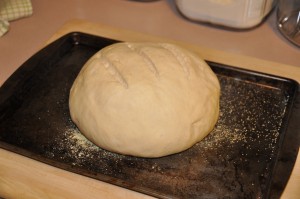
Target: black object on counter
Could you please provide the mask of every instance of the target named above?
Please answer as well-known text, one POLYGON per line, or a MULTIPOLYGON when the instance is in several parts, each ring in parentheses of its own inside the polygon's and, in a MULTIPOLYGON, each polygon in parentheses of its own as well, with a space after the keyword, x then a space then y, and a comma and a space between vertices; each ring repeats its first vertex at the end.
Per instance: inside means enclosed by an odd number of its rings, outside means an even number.
POLYGON ((0 89, 0 147, 45 163, 73 172, 143 193, 162 198, 278 198, 282 192, 290 175, 295 162, 299 145, 299 133, 300 129, 299 116, 299 108, 298 83, 288 79, 209 62, 209 64, 220 80, 221 88, 220 117, 213 131, 203 140, 184 152, 160 158, 149 159, 120 155, 99 148, 85 138, 76 127, 70 118, 68 102, 69 92, 73 82, 84 63, 101 48, 118 41, 82 33, 69 33, 46 47, 32 57, 19 68, 3 85, 0 89))

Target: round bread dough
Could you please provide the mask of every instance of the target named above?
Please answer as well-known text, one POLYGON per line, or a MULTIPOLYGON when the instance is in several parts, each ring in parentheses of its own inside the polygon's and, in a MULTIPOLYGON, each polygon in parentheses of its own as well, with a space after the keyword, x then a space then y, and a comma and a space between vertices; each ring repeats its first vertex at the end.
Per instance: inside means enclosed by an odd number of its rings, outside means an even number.
POLYGON ((70 91, 69 103, 71 118, 83 134, 91 141, 103 149, 122 154, 143 157, 160 157, 180 152, 187 149, 205 137, 213 128, 218 118, 219 111, 220 86, 216 76, 206 62, 193 53, 173 44, 165 43, 135 43, 125 42, 111 45, 104 48, 91 57, 83 67, 76 79, 70 91))

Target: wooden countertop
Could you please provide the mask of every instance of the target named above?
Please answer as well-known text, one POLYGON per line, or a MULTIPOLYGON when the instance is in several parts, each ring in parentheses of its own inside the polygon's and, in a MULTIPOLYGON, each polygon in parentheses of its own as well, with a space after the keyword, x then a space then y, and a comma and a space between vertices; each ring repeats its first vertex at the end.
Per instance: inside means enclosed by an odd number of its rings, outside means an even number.
POLYGON ((184 42, 207 48, 233 53, 239 55, 244 55, 283 64, 292 65, 300 67, 300 49, 286 41, 279 32, 276 26, 274 12, 257 28, 245 31, 231 31, 191 22, 183 18, 178 12, 174 4, 174 0, 162 0, 146 3, 128 0, 111 0, 107 1, 91 0, 62 0, 58 2, 45 0, 31 0, 33 7, 33 15, 30 17, 10 22, 10 29, 8 33, 0 38, 0 85, 23 63, 43 46, 44 42, 50 38, 56 31, 68 21, 77 18, 84 19, 96 23, 105 24, 111 26, 142 33, 149 34, 184 42))
MULTIPOLYGON (((50 13, 41 13, 41 9, 45 12, 54 12, 52 7, 59 8, 53 1, 33 0, 34 16, 20 21, 12 22, 10 32, 0 39, 0 86, 14 70, 48 42, 52 41, 68 32, 79 31, 127 41, 168 41, 177 43, 195 51, 205 59, 231 65, 291 78, 300 82, 300 65, 298 60, 300 56, 300 50, 286 42, 271 25, 271 19, 261 26, 249 32, 230 32, 189 22, 177 15, 168 1, 159 1, 145 4, 128 1, 119 1, 115 0, 109 1, 88 1, 95 6, 88 5, 82 1, 62 1, 57 13, 64 16, 57 17, 50 13), (83 20, 68 20, 75 17, 86 18, 91 22, 83 20), (269 34, 266 38, 262 40, 260 33, 269 34), (145 12, 154 9, 156 14, 145 12), (122 12, 129 15, 124 20, 122 12), (69 9, 72 11, 63 15, 64 11, 69 9), (91 9, 90 13, 83 11, 91 9), (113 18, 111 12, 115 13, 113 18), (135 17, 141 15, 140 19, 135 17), (147 21, 147 25, 142 21, 147 21), (98 11, 102 13, 97 15, 98 11), (32 31, 33 26, 35 31, 32 31)), ((151 198, 148 196, 125 189, 56 168, 4 150, 0 148, 0 197, 9 198, 151 198)), ((297 159, 293 172, 282 198, 298 198, 300 194, 300 155, 297 159)))

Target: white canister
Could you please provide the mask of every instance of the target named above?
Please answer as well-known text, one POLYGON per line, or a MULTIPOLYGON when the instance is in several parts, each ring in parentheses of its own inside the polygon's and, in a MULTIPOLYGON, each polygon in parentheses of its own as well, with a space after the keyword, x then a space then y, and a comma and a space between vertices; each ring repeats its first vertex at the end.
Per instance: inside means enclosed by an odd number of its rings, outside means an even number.
POLYGON ((253 27, 259 24, 270 11, 271 11, 275 4, 276 0, 176 0, 176 4, 179 11, 187 18, 194 21, 206 22, 209 23, 228 27, 240 29, 244 29, 253 27))

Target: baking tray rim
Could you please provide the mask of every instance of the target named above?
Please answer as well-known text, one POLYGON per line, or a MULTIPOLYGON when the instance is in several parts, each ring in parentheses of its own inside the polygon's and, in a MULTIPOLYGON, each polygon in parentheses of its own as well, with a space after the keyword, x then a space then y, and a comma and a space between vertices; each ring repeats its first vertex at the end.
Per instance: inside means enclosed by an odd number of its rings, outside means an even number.
MULTIPOLYGON (((95 175, 88 173, 82 169, 73 167, 64 163, 61 163, 41 156, 29 151, 13 145, 8 144, 0 140, 0 148, 7 150, 12 152, 46 164, 62 169, 66 171, 72 172, 95 179, 113 184, 130 190, 135 191, 157 197, 164 198, 170 198, 170 196, 160 193, 158 193, 150 189, 143 187, 134 185, 128 182, 121 180, 117 178, 98 173, 97 172, 96 176, 101 176, 101 180, 99 178, 95 178, 95 175)), ((265 73, 247 69, 241 68, 237 66, 233 66, 215 62, 214 61, 204 60, 210 65, 212 64, 221 66, 226 69, 234 71, 240 73, 248 73, 255 76, 270 78, 275 80, 287 82, 294 86, 294 91, 288 107, 289 108, 288 115, 284 118, 287 123, 284 130, 282 130, 285 135, 289 124, 289 120, 292 114, 292 107, 294 106, 295 100, 297 96, 299 88, 299 83, 293 79, 265 73)), ((33 55, 18 68, 0 87, 0 95, 2 90, 6 90, 10 87, 17 86, 17 84, 7 84, 7 82, 11 82, 16 78, 16 74, 20 73, 20 71, 24 70, 24 66, 30 66, 28 63, 33 59, 38 56, 41 52, 46 50, 52 45, 56 42, 60 41, 63 39, 72 39, 73 45, 80 45, 82 35, 88 36, 97 37, 109 40, 115 42, 120 42, 120 41, 104 37, 97 35, 93 35, 81 32, 70 32, 57 39, 44 47, 33 55)), ((282 137, 279 149, 281 147, 285 136, 283 136, 282 137)), ((4 100, 0 100, 0 104, 4 100)), ((171 196, 173 198, 175 196, 171 196)), ((278 159, 278 157, 275 158, 278 159)))

